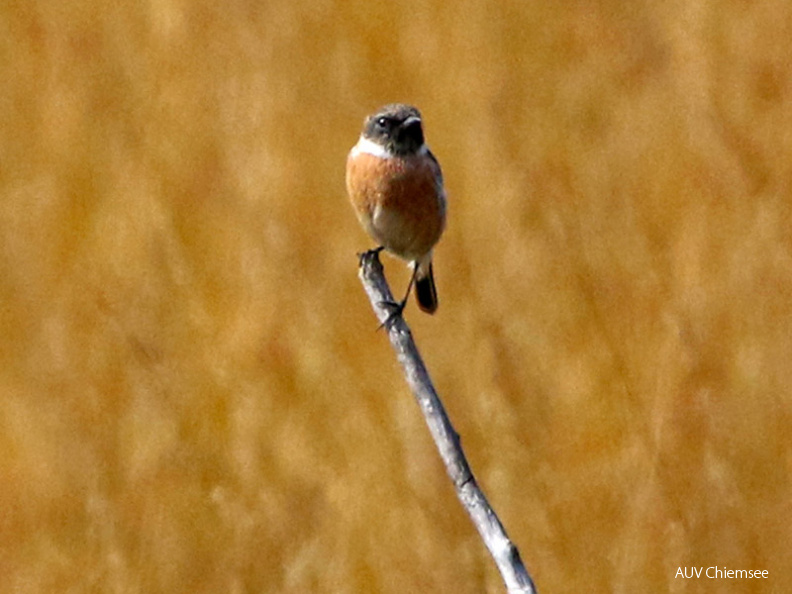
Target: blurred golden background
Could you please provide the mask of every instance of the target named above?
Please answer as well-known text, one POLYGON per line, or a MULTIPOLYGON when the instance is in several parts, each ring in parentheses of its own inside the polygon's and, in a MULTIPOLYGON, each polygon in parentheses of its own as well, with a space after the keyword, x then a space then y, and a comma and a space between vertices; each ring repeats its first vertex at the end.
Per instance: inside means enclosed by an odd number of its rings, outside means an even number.
MULTIPOLYGON (((782 592, 792 576, 790 511, 792 383, 792 78, 792 4, 780 1, 443 3, 185 1, 60 3, 34 0, 3 5, 0 167, 0 341, 0 592, 232 592, 503 592, 499 575, 456 497, 356 276, 356 253, 372 246, 345 199, 344 163, 365 115, 386 102, 405 100, 422 108, 429 143, 443 165, 450 202, 448 229, 434 257, 441 307, 432 318, 410 304, 405 314, 476 473, 542 592, 782 592), (768 580, 675 579, 679 566, 767 569, 768 580)), ((386 273, 397 295, 408 282, 406 266, 386 256, 386 273)))

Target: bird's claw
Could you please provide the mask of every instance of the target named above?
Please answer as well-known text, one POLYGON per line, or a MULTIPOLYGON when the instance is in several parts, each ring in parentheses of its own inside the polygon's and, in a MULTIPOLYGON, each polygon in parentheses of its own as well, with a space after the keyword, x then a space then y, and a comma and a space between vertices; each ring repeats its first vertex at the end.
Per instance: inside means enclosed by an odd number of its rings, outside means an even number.
POLYGON ((380 325, 377 330, 379 330, 385 327, 390 330, 391 326, 396 319, 400 318, 406 306, 406 299, 400 302, 388 301, 382 301, 378 303, 383 308, 391 310, 386 319, 380 325))

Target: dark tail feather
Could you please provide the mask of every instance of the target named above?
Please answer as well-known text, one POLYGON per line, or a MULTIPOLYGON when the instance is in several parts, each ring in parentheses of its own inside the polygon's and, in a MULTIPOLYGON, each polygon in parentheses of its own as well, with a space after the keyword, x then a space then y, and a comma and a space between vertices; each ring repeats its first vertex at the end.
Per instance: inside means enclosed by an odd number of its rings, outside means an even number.
POLYGON ((420 309, 427 313, 432 314, 437 310, 438 302, 437 293, 433 277, 431 262, 428 267, 428 272, 420 278, 416 278, 415 285, 415 292, 417 301, 420 309))

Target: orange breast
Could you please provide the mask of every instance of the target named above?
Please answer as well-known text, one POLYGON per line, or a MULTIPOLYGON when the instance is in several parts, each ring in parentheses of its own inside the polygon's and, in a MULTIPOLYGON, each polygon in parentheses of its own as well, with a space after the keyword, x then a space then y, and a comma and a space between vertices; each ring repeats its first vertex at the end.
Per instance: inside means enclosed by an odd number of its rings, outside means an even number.
POLYGON ((346 180, 349 197, 362 224, 375 240, 397 255, 408 260, 416 260, 427 254, 438 241, 445 226, 445 198, 443 194, 439 168, 433 159, 420 155, 385 159, 366 153, 359 153, 348 158, 346 180))

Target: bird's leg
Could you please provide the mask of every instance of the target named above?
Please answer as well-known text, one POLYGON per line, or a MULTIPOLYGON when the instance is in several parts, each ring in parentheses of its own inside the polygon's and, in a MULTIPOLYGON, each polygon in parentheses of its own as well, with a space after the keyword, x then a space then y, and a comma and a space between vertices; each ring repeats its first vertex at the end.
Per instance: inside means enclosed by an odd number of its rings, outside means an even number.
POLYGON ((378 329, 385 327, 389 328, 394 319, 400 316, 405 308, 411 291, 415 282, 418 269, 418 261, 414 262, 413 271, 403 300, 399 302, 387 301, 380 301, 380 305, 391 310, 385 321, 380 325, 378 329))
POLYGON ((363 265, 364 260, 372 258, 376 256, 385 249, 385 246, 380 246, 357 254, 359 259, 359 265, 363 265))

